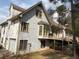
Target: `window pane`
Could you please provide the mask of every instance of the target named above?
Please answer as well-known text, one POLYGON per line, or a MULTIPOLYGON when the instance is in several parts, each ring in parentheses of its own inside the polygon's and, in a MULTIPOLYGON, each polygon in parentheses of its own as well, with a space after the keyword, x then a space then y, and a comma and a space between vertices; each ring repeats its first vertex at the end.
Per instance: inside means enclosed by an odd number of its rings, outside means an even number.
POLYGON ((20 40, 20 45, 19 50, 26 50, 27 46, 27 40, 20 40))
POLYGON ((28 29, 29 23, 22 22, 21 25, 21 31, 29 32, 28 31, 28 29))
POLYGON ((42 16, 42 12, 39 8, 37 9, 36 10, 36 17, 41 18, 42 16))
POLYGON ((2 37, 1 43, 3 43, 3 39, 2 37))
POLYGON ((20 40, 20 48, 18 49, 22 50, 23 42, 23 40, 20 40))
POLYGON ((28 22, 26 25, 26 32, 28 32, 29 24, 28 22))
POLYGON ((23 45, 24 43, 23 48, 23 50, 26 50, 27 46, 27 40, 23 40, 23 45))
POLYGON ((42 26, 40 26, 39 29, 39 35, 42 35, 42 26))
POLYGON ((44 26, 44 36, 47 36, 48 30, 48 28, 45 24, 44 26))

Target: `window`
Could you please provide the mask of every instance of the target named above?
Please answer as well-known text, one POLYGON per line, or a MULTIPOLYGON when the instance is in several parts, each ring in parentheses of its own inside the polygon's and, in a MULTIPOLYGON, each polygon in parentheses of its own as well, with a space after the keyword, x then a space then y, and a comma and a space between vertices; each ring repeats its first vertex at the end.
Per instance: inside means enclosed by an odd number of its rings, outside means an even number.
POLYGON ((42 11, 38 9, 36 9, 36 17, 41 18, 42 16, 42 11))
POLYGON ((39 35, 47 36, 48 34, 48 29, 49 29, 47 25, 43 25, 39 26, 39 35))
POLYGON ((44 25, 44 36, 47 36, 48 34, 48 26, 44 25))
POLYGON ((42 35, 42 32, 43 26, 40 26, 39 29, 39 35, 42 35))
POLYGON ((5 26, 4 29, 3 34, 5 34, 5 26))
POLYGON ((2 37, 1 43, 3 43, 3 39, 2 37))
POLYGON ((19 50, 26 50, 27 46, 27 40, 20 40, 20 45, 19 50))
POLYGON ((19 21, 17 20, 13 20, 12 19, 11 24, 15 24, 19 21))
POLYGON ((29 23, 22 22, 21 25, 21 31, 29 32, 28 31, 28 29, 29 23))

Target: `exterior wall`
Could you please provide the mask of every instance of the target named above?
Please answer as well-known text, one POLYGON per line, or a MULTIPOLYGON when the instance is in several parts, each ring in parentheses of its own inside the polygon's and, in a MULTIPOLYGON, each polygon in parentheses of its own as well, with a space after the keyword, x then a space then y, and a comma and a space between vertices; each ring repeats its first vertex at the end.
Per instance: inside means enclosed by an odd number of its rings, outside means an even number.
POLYGON ((9 34, 8 32, 9 37, 8 35, 9 41, 9 50, 12 52, 16 53, 17 51, 17 46, 18 42, 17 44, 18 36, 19 24, 19 22, 18 22, 14 24, 12 24, 10 25, 9 34), (14 47, 14 48, 13 49, 13 47, 14 47))
POLYGON ((36 13, 34 8, 33 10, 32 10, 29 12, 24 14, 23 17, 22 21, 27 22, 25 23, 29 23, 29 28, 28 32, 20 32, 20 34, 19 39, 22 40, 28 40, 27 47, 26 53, 27 52, 32 52, 33 52, 40 49, 41 48, 41 44, 38 38, 39 34, 39 27, 38 22, 42 20, 43 21, 47 22, 48 23, 47 19, 46 18, 44 13, 42 13, 42 18, 40 18, 36 17, 36 13), (31 42, 31 47, 30 47, 29 47, 29 42, 30 44, 31 42), (31 49, 30 50, 30 51, 29 50, 29 48, 31 49))
POLYGON ((14 24, 12 24, 10 25, 9 34, 9 38, 17 38, 17 34, 19 25, 19 22, 18 22, 14 24))
POLYGON ((14 16, 20 14, 21 12, 14 9, 11 11, 13 17, 14 16))
POLYGON ((4 48, 5 46, 5 40, 7 37, 8 26, 7 25, 3 25, 5 26, 2 26, 1 33, 1 42, 3 38, 3 43, 2 44, 4 48))
MULTIPOLYGON (((17 49, 17 44, 18 36, 19 24, 21 23, 17 22, 14 24, 9 24, 9 21, 7 25, 3 25, 1 31, 1 41, 3 37, 3 43, 1 43, 5 49, 10 51, 16 53, 17 49), (15 44, 14 45, 14 43, 15 43, 15 44)), ((11 22, 11 21, 10 20, 10 22, 11 22)))

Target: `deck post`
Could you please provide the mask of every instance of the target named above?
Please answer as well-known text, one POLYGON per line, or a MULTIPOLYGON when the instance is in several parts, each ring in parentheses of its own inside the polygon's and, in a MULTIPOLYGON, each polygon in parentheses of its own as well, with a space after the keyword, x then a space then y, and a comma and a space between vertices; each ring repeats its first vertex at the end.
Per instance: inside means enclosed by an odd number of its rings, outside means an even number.
POLYGON ((55 48, 55 38, 54 40, 54 50, 55 48))

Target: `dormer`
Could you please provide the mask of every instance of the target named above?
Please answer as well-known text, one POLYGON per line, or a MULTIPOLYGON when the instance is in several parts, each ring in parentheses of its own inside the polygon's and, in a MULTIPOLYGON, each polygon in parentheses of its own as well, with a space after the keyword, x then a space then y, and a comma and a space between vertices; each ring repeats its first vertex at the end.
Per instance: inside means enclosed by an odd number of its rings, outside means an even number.
POLYGON ((10 7, 9 11, 10 9, 10 14, 11 18, 13 16, 15 16, 19 14, 24 11, 26 10, 16 5, 11 3, 10 7))

